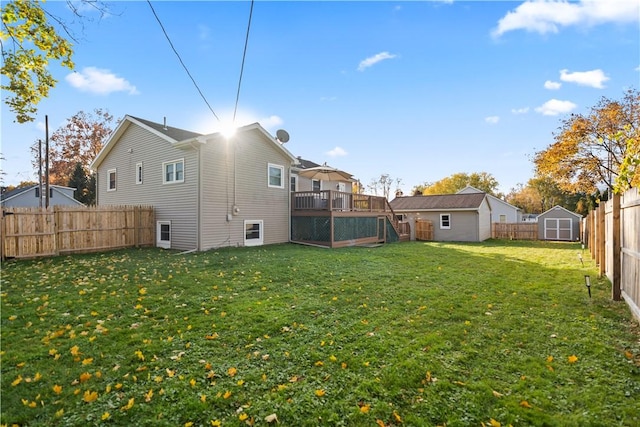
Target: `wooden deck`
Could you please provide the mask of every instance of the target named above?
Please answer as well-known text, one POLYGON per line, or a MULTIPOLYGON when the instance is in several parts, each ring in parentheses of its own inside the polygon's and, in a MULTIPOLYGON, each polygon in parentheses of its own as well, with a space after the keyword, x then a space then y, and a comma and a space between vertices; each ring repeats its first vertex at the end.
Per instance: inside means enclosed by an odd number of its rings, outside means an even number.
POLYGON ((384 197, 350 193, 331 190, 317 191, 291 192, 292 221, 291 238, 293 242, 324 246, 333 248, 338 247, 363 245, 375 243, 384 243, 409 240, 408 224, 398 222, 392 208, 384 197))

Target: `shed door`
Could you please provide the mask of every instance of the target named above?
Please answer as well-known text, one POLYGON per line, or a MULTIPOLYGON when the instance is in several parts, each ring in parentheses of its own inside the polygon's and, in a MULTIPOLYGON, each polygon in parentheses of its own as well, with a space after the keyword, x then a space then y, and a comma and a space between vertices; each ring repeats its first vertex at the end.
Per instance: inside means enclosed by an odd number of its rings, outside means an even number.
POLYGON ((544 232, 545 240, 557 240, 572 241, 572 223, 571 219, 565 218, 545 218, 544 227, 545 227, 544 232))

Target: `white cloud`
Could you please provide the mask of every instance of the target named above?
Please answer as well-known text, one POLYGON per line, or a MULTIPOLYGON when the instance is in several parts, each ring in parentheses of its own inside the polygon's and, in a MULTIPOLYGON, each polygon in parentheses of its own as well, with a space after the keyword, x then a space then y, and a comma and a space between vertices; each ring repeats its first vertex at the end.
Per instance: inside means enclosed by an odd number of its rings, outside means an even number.
POLYGON ((552 0, 548 1, 527 1, 521 4, 514 10, 509 12, 498 21, 497 27, 492 32, 493 37, 498 37, 509 31, 522 30, 543 34, 550 33, 557 33, 560 27, 566 27, 574 25, 585 25, 590 26, 612 22, 616 23, 633 22, 640 20, 640 2, 634 1, 602 0, 583 0, 576 2, 552 0))
POLYGON ((492 124, 496 124, 498 123, 500 119, 499 116, 489 116, 484 119, 486 123, 492 124))
POLYGON ((384 51, 372 56, 365 59, 360 62, 358 67, 358 71, 363 71, 367 68, 372 66, 375 64, 384 60, 391 59, 395 58, 397 55, 384 51))
POLYGON ((338 146, 336 146, 336 147, 329 151, 324 154, 326 154, 331 157, 339 157, 346 156, 348 153, 342 148, 338 146))
POLYGON ((545 115, 555 116, 561 114, 567 113, 571 111, 578 106, 572 102, 568 101, 564 101, 555 99, 551 99, 543 104, 542 106, 536 108, 535 111, 545 115))
POLYGON ((514 114, 524 114, 528 113, 529 109, 529 107, 522 107, 524 108, 513 109, 510 111, 514 114))
POLYGON ((608 79, 610 78, 606 76, 602 70, 598 69, 582 72, 569 72, 565 69, 560 71, 560 78, 562 81, 574 83, 584 86, 588 86, 596 88, 604 88, 603 82, 610 80, 608 79))
POLYGON ((200 23, 197 27, 199 39, 202 40, 207 40, 210 38, 210 34, 211 32, 209 27, 205 25, 201 24, 200 23))
POLYGON ((276 115, 272 115, 258 120, 259 124, 266 129, 271 129, 277 126, 281 126, 284 122, 282 118, 276 115))
POLYGON ((561 83, 548 80, 544 82, 544 87, 549 90, 559 90, 562 84, 561 83))
POLYGON ((135 95, 139 93, 135 87, 125 79, 114 74, 109 70, 92 67, 84 67, 81 72, 74 72, 66 76, 65 79, 70 85, 82 91, 100 95, 107 95, 113 92, 127 92, 131 95, 135 95))
POLYGON ((325 97, 324 96, 320 98, 320 101, 325 102, 332 102, 337 100, 337 97, 333 96, 327 97, 325 97))

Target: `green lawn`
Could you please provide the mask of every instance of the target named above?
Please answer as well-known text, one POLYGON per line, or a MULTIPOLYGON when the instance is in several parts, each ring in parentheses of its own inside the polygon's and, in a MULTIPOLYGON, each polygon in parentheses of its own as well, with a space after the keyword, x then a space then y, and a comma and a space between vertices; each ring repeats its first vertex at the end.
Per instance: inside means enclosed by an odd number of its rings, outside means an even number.
POLYGON ((531 242, 487 242, 480 244, 453 244, 410 242, 371 248, 324 249, 294 245, 229 249, 193 254, 147 249, 4 263, 2 267, 1 320, 1 425, 34 425, 211 426, 275 425, 292 426, 431 426, 532 425, 587 426, 640 425, 640 330, 624 302, 612 302, 609 282, 599 278, 587 252, 581 265, 579 244, 531 242), (583 275, 591 275, 593 298, 589 298, 583 275))

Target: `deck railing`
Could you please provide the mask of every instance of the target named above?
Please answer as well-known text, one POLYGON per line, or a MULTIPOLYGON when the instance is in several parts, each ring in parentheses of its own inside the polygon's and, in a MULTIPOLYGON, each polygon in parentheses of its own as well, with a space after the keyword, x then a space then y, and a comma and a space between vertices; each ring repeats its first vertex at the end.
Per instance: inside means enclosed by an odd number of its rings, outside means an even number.
POLYGON ((383 212, 387 213, 391 211, 387 201, 384 197, 350 193, 331 190, 324 190, 320 191, 305 191, 292 193, 292 211, 304 210, 343 211, 374 212, 383 212))

